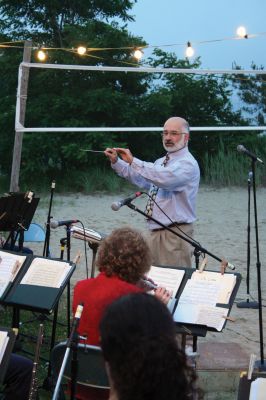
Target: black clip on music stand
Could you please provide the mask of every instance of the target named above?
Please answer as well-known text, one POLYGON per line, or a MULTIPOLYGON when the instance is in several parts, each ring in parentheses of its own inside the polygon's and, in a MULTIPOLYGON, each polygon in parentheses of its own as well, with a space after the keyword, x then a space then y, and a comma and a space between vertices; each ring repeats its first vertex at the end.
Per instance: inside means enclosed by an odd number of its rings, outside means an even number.
POLYGON ((40 199, 34 197, 34 192, 29 191, 25 193, 11 193, 7 196, 0 198, 0 231, 9 231, 10 233, 4 245, 4 249, 8 249, 13 250, 17 239, 19 236, 19 251, 23 250, 24 235, 24 231, 28 230, 33 217, 37 207, 40 199))

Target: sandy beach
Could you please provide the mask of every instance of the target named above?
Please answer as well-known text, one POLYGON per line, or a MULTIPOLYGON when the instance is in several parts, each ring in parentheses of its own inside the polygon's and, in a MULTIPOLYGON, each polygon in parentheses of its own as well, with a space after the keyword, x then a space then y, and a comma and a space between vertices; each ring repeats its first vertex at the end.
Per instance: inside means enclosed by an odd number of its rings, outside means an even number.
MULTIPOLYGON (((236 271, 242 275, 242 281, 235 302, 245 301, 247 297, 246 273, 247 267, 247 218, 248 196, 246 188, 228 188, 216 189, 202 186, 199 192, 197 204, 197 221, 195 225, 195 239, 200 242, 201 246, 220 258, 225 258, 236 267, 236 271)), ((64 195, 55 193, 52 208, 52 217, 56 220, 80 219, 86 227, 101 233, 109 234, 115 228, 125 225, 130 225, 144 231, 145 227, 144 217, 125 206, 116 212, 111 209, 111 203, 132 194, 104 195, 100 194, 92 195, 74 194, 64 195)), ((206 338, 199 338, 200 341, 234 342, 240 344, 249 355, 252 351, 259 357, 260 353, 259 338, 259 315, 258 310, 237 308, 235 303, 232 310, 231 315, 237 322, 228 322, 222 333, 208 332, 206 338)), ((258 225, 259 233, 259 251, 261 266, 261 283, 263 304, 266 304, 266 210, 265 206, 266 188, 258 188, 257 193, 258 225)), ((257 258, 255 240, 253 201, 252 197, 251 202, 251 254, 250 277, 250 293, 257 301, 257 258)), ((71 260, 76 256, 78 249, 82 254, 82 261, 78 265, 71 280, 72 288, 77 280, 86 278, 84 250, 84 242, 72 237, 71 242, 71 260)), ((60 257, 60 239, 66 236, 65 227, 59 227, 51 232, 50 248, 53 257, 60 257)), ((43 226, 46 222, 49 204, 49 197, 42 197, 33 220, 43 226)), ((219 263, 209 256, 207 270, 219 271, 219 263)), ((134 200, 138 208, 143 210, 147 201, 145 196, 134 200)), ((43 244, 29 245, 38 254, 42 254, 43 244)), ((263 322, 264 337, 266 330, 266 317, 265 308, 263 307, 263 322)), ((87 246, 88 254, 88 265, 90 269, 92 254, 91 249, 87 246)))

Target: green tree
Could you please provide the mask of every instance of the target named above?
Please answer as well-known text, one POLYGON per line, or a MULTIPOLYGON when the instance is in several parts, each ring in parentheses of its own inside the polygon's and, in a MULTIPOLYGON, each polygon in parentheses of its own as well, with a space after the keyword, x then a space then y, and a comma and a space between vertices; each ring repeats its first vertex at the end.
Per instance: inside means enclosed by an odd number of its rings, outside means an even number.
MULTIPOLYGON (((260 125, 265 125, 266 121, 266 75, 258 75, 256 74, 248 76, 239 74, 233 77, 232 80, 234 86, 237 90, 241 101, 243 106, 243 110, 250 122, 260 125)), ((252 63, 251 67, 254 71, 264 69, 262 65, 259 69, 259 67, 252 63)), ((235 69, 241 70, 241 66, 234 65, 235 69)))
POLYGON ((23 1, 17 0, 1 0, 0 4, 1 24, 1 31, 16 39, 27 38, 43 39, 46 41, 48 37, 53 45, 57 44, 60 48, 64 46, 64 32, 66 26, 84 26, 88 21, 99 20, 107 20, 111 18, 120 18, 124 22, 134 19, 128 14, 136 0, 110 0, 106 1, 98 0, 74 0, 70 1, 66 0, 34 0, 23 1))
MULTIPOLYGON (((159 126, 165 121, 165 115, 180 115, 187 119, 191 126, 236 125, 243 124, 244 122, 241 117, 241 113, 233 110, 231 98, 230 80, 225 76, 204 75, 190 74, 157 74, 149 95, 146 95, 144 113, 149 114, 159 126)), ((203 165, 205 153, 214 154, 217 150, 217 146, 223 134, 214 132, 204 133, 205 134, 197 133, 191 135, 191 148, 197 159, 198 159, 203 171, 203 165)), ((177 68, 195 69, 200 67, 201 63, 199 58, 192 62, 187 59, 179 60, 175 54, 156 49, 149 63, 154 67, 177 68)), ((225 136, 230 148, 230 143, 235 138, 234 134, 229 133, 225 136)))
MULTIPOLYGON (((192 126, 232 125, 244 124, 240 112, 233 112, 231 100, 231 81, 224 76, 185 74, 157 74, 58 70, 54 69, 31 69, 27 101, 26 126, 58 127, 141 126, 162 126, 166 118, 175 115, 184 116, 192 126)), ((142 38, 132 36, 127 30, 126 22, 132 18, 129 13, 134 1, 115 0, 105 1, 100 0, 82 1, 22 1, 0 1, 0 25, 1 41, 32 39, 35 47, 50 47, 48 62, 52 64, 72 64, 122 66, 135 64, 131 52, 132 46, 140 46, 146 44, 142 38), (84 57, 80 57, 74 50, 66 51, 80 44, 99 51, 89 51, 84 57)), ((156 132, 138 133, 72 133, 67 134, 59 133, 33 133, 24 135, 22 159, 22 178, 29 179, 55 178, 60 175, 72 179, 72 174, 82 173, 97 167, 105 168, 108 164, 106 159, 89 155, 79 149, 103 149, 108 146, 128 146, 136 156, 149 160, 155 159, 163 152, 160 135, 156 132)), ((22 57, 22 50, 0 48, 0 94, 1 98, 0 115, 1 144, 0 149, 0 171, 8 173, 11 165, 18 65, 22 57)), ((227 134, 225 140, 223 135, 212 132, 206 134, 196 133, 192 135, 191 149, 200 162, 202 170, 206 152, 210 156, 214 155, 221 138, 226 144, 225 149, 233 147, 236 140, 236 134, 227 134)), ((156 49, 148 63, 154 67, 199 68, 201 64, 199 58, 192 63, 187 59, 179 60, 176 55, 156 49)))
MULTIPOLYGON (((106 65, 123 65, 134 62, 130 48, 135 44, 144 44, 143 40, 128 33, 125 26, 120 27, 117 17, 125 22, 133 18, 128 13, 134 1, 113 0, 108 2, 94 1, 73 1, 33 2, 0 2, 0 12, 3 17, 0 25, 4 41, 32 38, 36 46, 45 45, 60 49, 49 52, 49 63, 106 65), (65 48, 75 47, 81 43, 88 48, 121 48, 114 51, 104 50, 89 54, 82 58, 74 52, 65 52, 65 48)), ((60 126, 127 126, 137 121, 138 110, 135 106, 137 97, 146 92, 147 82, 144 75, 136 74, 92 73, 81 71, 36 70, 32 68, 30 75, 25 126, 45 126, 49 127, 60 126)), ((25 134, 22 158, 22 176, 32 176, 40 174, 50 176, 69 173, 74 169, 85 169, 96 164, 98 160, 91 157, 87 160, 87 153, 80 152, 80 148, 102 148, 113 145, 125 145, 125 136, 114 134, 91 133, 85 134, 35 134, 25 134)), ((10 49, 2 49, 0 58, 1 86, 1 97, 5 99, 0 116, 0 128, 3 132, 0 160, 1 169, 6 171, 11 164, 11 152, 13 144, 13 128, 17 71, 20 55, 10 53, 10 49), (8 70, 7 64, 12 65, 12 70, 8 70)))

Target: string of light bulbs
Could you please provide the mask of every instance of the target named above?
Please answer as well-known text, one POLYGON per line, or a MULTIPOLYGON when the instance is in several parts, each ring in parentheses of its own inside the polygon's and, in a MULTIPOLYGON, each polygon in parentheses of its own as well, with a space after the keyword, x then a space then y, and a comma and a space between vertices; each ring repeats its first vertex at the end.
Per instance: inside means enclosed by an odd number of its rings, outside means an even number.
MULTIPOLYGON (((77 54, 81 56, 86 56, 97 58, 97 56, 90 54, 93 52, 103 51, 126 50, 132 51, 133 57, 138 61, 140 61, 144 55, 145 49, 158 48, 180 46, 185 46, 185 56, 189 58, 193 57, 195 53, 195 46, 208 43, 219 42, 230 40, 248 39, 266 35, 266 32, 264 32, 253 34, 248 34, 246 28, 243 26, 239 26, 236 31, 236 36, 210 40, 198 41, 188 41, 185 43, 161 44, 162 45, 140 45, 121 47, 112 47, 96 48, 88 47, 81 45, 76 48, 56 48, 41 46, 33 46, 32 49, 36 51, 36 56, 39 61, 44 62, 47 60, 49 51, 59 50, 71 52, 77 54)), ((8 48, 12 47, 17 48, 24 48, 15 44, 23 41, 17 41, 15 42, 6 42, 0 43, 0 48, 8 48)))

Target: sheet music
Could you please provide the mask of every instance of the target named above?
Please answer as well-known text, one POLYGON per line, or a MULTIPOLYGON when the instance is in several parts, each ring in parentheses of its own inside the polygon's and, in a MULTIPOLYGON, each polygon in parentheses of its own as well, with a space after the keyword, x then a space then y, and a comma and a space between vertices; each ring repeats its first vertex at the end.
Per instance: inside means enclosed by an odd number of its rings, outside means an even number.
POLYGON ((153 266, 151 266, 151 268, 148 274, 148 277, 152 279, 157 285, 164 287, 169 291, 173 291, 173 296, 174 298, 180 286, 185 273, 185 271, 183 270, 169 268, 165 268, 153 266))
POLYGON ((8 333, 7 331, 0 331, 0 364, 1 364, 3 357, 5 353, 6 348, 9 340, 8 333))
POLYGON ((174 315, 174 320, 177 322, 203 325, 214 328, 218 331, 221 331, 225 323, 225 317, 227 317, 229 310, 226 308, 216 306, 220 295, 221 283, 219 279, 214 275, 206 274, 209 276, 196 272, 196 279, 188 279, 184 289, 179 299, 174 315), (198 280, 197 277, 201 277, 198 280))
POLYGON ((217 331, 221 331, 223 327, 225 322, 225 318, 228 314, 229 310, 225 308, 219 307, 215 307, 203 305, 181 304, 180 306, 179 303, 174 314, 174 321, 178 322, 194 324, 204 325, 215 328, 217 331))
POLYGON ((262 377, 257 377, 251 384, 250 389, 249 400, 263 400, 265 399, 266 387, 266 378, 262 377))
POLYGON ((225 321, 225 317, 227 317, 229 310, 221 307, 205 307, 199 306, 199 310, 197 320, 197 324, 207 325, 208 327, 212 327, 216 329, 217 331, 221 331, 224 325, 225 321))
POLYGON ((71 268, 70 264, 63 262, 41 258, 35 258, 32 262, 28 270, 20 283, 23 284, 48 287, 59 288, 65 280, 71 268))
POLYGON ((16 276, 26 258, 26 256, 20 256, 13 254, 0 251, 0 297, 1 297, 8 286, 10 282, 12 282, 16 276))
POLYGON ((217 302, 219 284, 202 281, 198 281, 190 279, 187 282, 185 287, 180 297, 178 304, 204 304, 212 306, 215 306, 217 302))
POLYGON ((192 275, 190 279, 199 281, 216 283, 219 285, 218 290, 218 292, 217 303, 228 304, 232 293, 236 283, 236 276, 233 274, 227 273, 223 274, 211 271, 206 271, 200 272, 197 269, 192 275))

